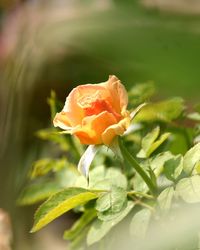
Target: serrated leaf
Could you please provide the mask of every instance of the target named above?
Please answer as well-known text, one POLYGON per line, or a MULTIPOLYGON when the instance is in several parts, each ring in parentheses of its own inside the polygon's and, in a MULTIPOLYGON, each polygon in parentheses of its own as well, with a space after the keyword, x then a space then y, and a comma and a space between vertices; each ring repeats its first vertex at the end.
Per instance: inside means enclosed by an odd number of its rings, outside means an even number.
POLYGON ((187 174, 191 174, 193 171, 195 166, 199 161, 200 163, 200 143, 197 144, 188 151, 185 155, 183 161, 183 166, 184 170, 187 174))
POLYGON ((160 194, 157 199, 158 200, 158 204, 161 210, 168 211, 171 207, 172 200, 174 196, 174 188, 172 187, 167 187, 167 188, 163 190, 160 194))
POLYGON ((168 160, 164 163, 164 173, 167 178, 172 181, 175 181, 177 178, 181 173, 183 169, 183 157, 180 155, 177 156, 168 160))
POLYGON ((92 162, 99 148, 99 146, 95 145, 89 145, 85 152, 84 153, 81 157, 81 159, 79 161, 78 165, 78 169, 82 175, 83 174, 86 177, 88 177, 89 173, 89 169, 92 162))
POLYGON ((59 192, 50 197, 50 198, 39 207, 35 214, 34 221, 34 225, 31 231, 31 232, 35 232, 37 231, 64 213, 72 209, 89 201, 90 200, 97 198, 98 196, 97 194, 86 189, 80 188, 69 188, 67 189, 59 192))
POLYGON ((195 203, 200 202, 200 176, 196 175, 194 175, 194 176, 186 178, 181 179, 178 183, 176 187, 176 195, 180 196, 183 200, 189 203, 195 203))
POLYGON ((184 99, 176 97, 178 98, 174 98, 160 102, 150 104, 145 107, 137 114, 135 118, 135 122, 151 122, 158 121, 169 122, 179 117, 182 113, 185 107, 184 106, 183 100, 184 99))
POLYGON ((38 202, 42 201, 46 199, 50 196, 62 189, 61 188, 59 184, 54 182, 45 182, 41 183, 36 183, 29 186, 24 189, 20 195, 17 202, 20 205, 31 205, 38 202))
POLYGON ((149 209, 145 208, 135 214, 132 219, 130 225, 130 232, 132 236, 136 238, 143 239, 145 236, 147 231, 151 216, 151 211, 149 209))
POLYGON ((122 211, 118 217, 112 220, 108 221, 102 221, 98 219, 95 220, 92 225, 88 233, 87 238, 87 244, 90 245, 91 245, 100 240, 115 226, 128 215, 128 214, 132 209, 134 207, 134 203, 130 201, 129 201, 126 208, 122 211))
POLYGON ((97 199, 96 204, 96 208, 99 212, 103 212, 109 209, 110 211, 111 209, 112 213, 119 213, 122 208, 127 198, 127 192, 123 189, 119 187, 115 186, 112 186, 111 190, 103 194, 97 199))
POLYGON ((66 240, 72 240, 77 237, 88 224, 95 218, 97 214, 95 210, 93 209, 90 209, 86 210, 80 218, 80 219, 76 221, 73 225, 71 229, 65 231, 64 234, 63 238, 66 240))

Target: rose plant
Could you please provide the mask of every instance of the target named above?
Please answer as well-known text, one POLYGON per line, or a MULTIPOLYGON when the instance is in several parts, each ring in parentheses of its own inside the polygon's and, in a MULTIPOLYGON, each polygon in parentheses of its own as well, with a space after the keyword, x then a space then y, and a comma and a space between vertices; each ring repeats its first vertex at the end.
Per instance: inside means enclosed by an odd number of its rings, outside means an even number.
MULTIPOLYGON (((46 158, 40 159, 33 164, 29 176, 31 182, 21 193, 17 202, 21 205, 28 205, 45 200, 35 213, 34 224, 31 232, 36 232, 61 215, 71 210, 80 215, 72 228, 65 231, 64 238, 71 242, 70 249, 121 249, 124 245, 124 235, 128 249, 132 249, 133 243, 136 249, 141 249, 143 242, 148 242, 148 249, 162 249, 153 247, 149 237, 152 226, 156 221, 163 228, 162 217, 167 218, 175 223, 174 211, 182 210, 185 204, 198 204, 200 200, 200 138, 200 110, 198 105, 189 111, 181 98, 175 98, 154 102, 150 100, 155 92, 154 84, 150 82, 136 85, 127 92, 117 76, 110 76, 107 81, 99 84, 92 84, 80 85, 73 89, 68 96, 62 111, 57 113, 57 101, 54 91, 48 101, 51 108, 53 121, 54 127, 38 131, 37 135, 42 139, 53 142, 54 147, 58 147, 61 158, 58 158, 58 151, 46 158)), ((168 241, 164 249, 194 249, 198 244, 198 231, 194 232, 194 243, 188 248, 174 241, 168 241)), ((147 249, 145 244, 142 249, 147 249)))

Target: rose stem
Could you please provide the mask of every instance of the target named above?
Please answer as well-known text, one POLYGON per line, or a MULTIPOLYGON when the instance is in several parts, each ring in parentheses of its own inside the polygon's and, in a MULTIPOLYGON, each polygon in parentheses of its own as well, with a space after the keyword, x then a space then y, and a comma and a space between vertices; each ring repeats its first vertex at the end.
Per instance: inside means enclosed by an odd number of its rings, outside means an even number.
POLYGON ((149 176, 146 173, 139 164, 129 152, 124 145, 124 144, 121 138, 119 138, 119 145, 123 158, 128 161, 131 166, 132 164, 132 166, 136 171, 142 178, 149 188, 152 194, 156 194, 156 188, 149 176))

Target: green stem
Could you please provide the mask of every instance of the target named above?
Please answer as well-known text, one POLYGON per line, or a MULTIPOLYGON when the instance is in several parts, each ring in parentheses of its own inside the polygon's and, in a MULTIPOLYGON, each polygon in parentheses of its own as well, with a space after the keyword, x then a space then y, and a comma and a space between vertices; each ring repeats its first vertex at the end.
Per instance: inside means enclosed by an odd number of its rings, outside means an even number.
POLYGON ((143 169, 134 158, 129 152, 124 145, 122 140, 120 137, 119 142, 119 146, 124 159, 128 161, 130 165, 134 166, 133 167, 136 171, 142 178, 149 188, 149 189, 153 195, 154 194, 156 193, 156 188, 153 183, 149 176, 146 173, 143 169))
POLYGON ((130 191, 126 193, 129 195, 132 195, 141 196, 148 199, 153 199, 155 198, 151 195, 136 191, 132 190, 134 191, 130 191))

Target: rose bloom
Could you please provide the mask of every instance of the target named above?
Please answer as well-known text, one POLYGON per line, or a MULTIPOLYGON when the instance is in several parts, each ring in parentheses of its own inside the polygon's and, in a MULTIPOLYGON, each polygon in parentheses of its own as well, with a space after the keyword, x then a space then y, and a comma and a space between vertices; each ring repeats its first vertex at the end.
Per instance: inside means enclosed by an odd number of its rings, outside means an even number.
POLYGON ((78 86, 72 90, 66 100, 63 110, 59 113, 56 114, 53 122, 55 127, 59 127, 78 137, 82 144, 104 144, 109 146, 112 142, 115 136, 124 134, 130 123, 130 113, 127 111, 128 97, 127 93, 124 87, 116 76, 110 76, 108 80, 105 82, 97 84, 87 84, 78 86))

